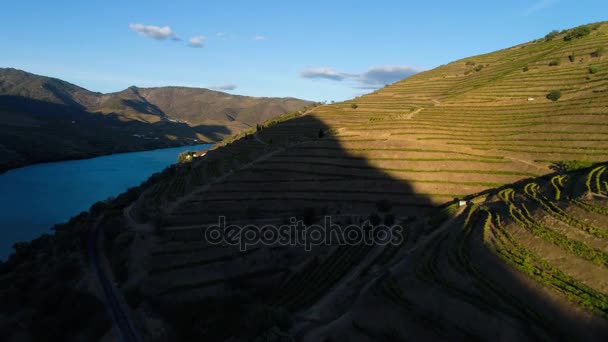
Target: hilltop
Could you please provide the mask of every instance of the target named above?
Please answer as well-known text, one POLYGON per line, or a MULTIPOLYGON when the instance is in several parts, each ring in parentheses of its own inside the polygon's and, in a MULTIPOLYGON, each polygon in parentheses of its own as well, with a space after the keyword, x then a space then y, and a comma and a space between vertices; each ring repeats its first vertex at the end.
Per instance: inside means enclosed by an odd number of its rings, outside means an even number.
MULTIPOLYGON (((144 318, 139 330, 149 339, 168 335, 180 340, 254 340, 289 336, 301 341, 452 340, 602 340, 608 339, 608 289, 606 268, 608 264, 608 136, 608 61, 603 53, 608 43, 608 23, 597 23, 549 34, 542 39, 494 52, 459 60, 413 76, 353 100, 327 105, 265 121, 258 130, 251 128, 214 146, 202 159, 176 165, 108 203, 100 203, 61 229, 55 243, 97 221, 105 239, 106 257, 132 311, 144 318), (340 226, 369 222, 406 226, 405 239, 396 245, 343 245, 317 246, 308 251, 301 247, 256 244, 241 252, 234 246, 208 244, 203 234, 221 215, 231 224, 282 225, 294 216, 308 224, 323 224, 325 215, 340 226)), ((7 277, 17 277, 29 271, 43 240, 23 247, 6 263, 7 277)), ((3 293, 13 294, 20 291, 13 287, 3 293)))
POLYGON ((120 92, 107 94, 96 93, 58 79, 31 74, 21 70, 0 68, 0 170, 38 162, 80 158, 103 154, 177 146, 202 142, 215 142, 272 117, 299 110, 313 103, 291 98, 258 98, 233 95, 201 88, 168 87, 154 88, 130 87, 120 92))

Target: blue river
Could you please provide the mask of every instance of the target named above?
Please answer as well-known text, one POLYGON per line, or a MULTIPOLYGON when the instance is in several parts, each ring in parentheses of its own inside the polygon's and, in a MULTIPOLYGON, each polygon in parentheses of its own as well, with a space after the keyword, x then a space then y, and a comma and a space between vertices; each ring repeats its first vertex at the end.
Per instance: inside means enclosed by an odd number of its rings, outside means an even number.
POLYGON ((88 159, 40 164, 34 165, 12 170, 0 175, 0 259, 4 261, 13 250, 12 247, 15 242, 31 240, 45 233, 50 233, 53 225, 67 221, 81 212, 89 209, 92 204, 120 194, 129 188, 138 185, 153 174, 176 162, 179 153, 188 150, 194 151, 210 148, 210 144, 197 145, 138 152, 116 154, 88 159))

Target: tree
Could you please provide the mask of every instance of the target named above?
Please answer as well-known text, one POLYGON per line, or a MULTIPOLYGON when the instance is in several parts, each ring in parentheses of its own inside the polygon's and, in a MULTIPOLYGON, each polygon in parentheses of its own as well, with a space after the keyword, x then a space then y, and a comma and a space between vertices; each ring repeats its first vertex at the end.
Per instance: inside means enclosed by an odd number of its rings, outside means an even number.
POLYGON ((568 57, 570 62, 574 62, 576 57, 575 53, 573 51, 568 57))
POLYGON ((561 91, 557 90, 552 90, 547 94, 546 98, 553 101, 557 101, 561 96, 561 91))
POLYGON ((177 162, 180 163, 184 163, 189 162, 192 160, 192 156, 193 152, 189 151, 183 151, 185 152, 181 152, 178 156, 177 162))
POLYGON ((353 109, 357 109, 358 107, 358 105, 356 103, 352 103, 354 104, 351 104, 351 108, 353 109))
POLYGON ((529 71, 529 67, 527 66, 526 66, 522 69, 524 71, 522 72, 526 72, 529 71))
POLYGON ((324 129, 319 129, 318 134, 318 138, 323 138, 325 135, 324 131, 322 130, 324 129))
POLYGON ((550 41, 552 40, 560 34, 560 32, 556 30, 554 30, 550 32, 545 36, 545 41, 550 41))
POLYGON ((590 26, 586 25, 582 26, 580 26, 572 29, 568 31, 566 35, 563 37, 564 41, 570 41, 573 39, 581 38, 586 36, 590 34, 592 30, 590 26))

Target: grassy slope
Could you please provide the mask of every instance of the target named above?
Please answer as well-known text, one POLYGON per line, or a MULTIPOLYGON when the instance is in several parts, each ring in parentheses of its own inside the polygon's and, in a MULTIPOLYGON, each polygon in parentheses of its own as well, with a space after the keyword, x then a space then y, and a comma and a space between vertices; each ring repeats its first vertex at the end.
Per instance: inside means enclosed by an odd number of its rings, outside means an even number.
MULTIPOLYGON (((433 206, 450 201, 453 197, 469 195, 549 173, 553 162, 564 160, 605 161, 608 154, 608 116, 606 112, 608 64, 606 57, 590 55, 598 48, 608 46, 608 25, 604 24, 588 36, 567 42, 560 36, 551 41, 540 40, 496 52, 460 60, 420 74, 351 101, 318 107, 304 115, 270 126, 257 134, 257 139, 240 136, 210 152, 207 159, 179 168, 172 177, 160 182, 143 198, 145 217, 165 213, 151 220, 168 230, 216 221, 218 215, 227 215, 229 220, 247 222, 263 218, 279 223, 286 217, 309 210, 316 215, 328 213, 339 219, 345 215, 367 217, 380 199, 389 199, 397 216, 423 217, 433 206), (564 94, 556 103, 545 98, 547 92, 556 89, 564 94), (588 68, 598 66, 599 72, 591 74, 588 68), (556 58, 561 62, 558 66, 548 66, 556 58), (326 132, 323 138, 318 137, 319 130, 326 132)), ((479 244, 485 217, 481 213, 470 217, 468 211, 414 253, 417 261, 397 270, 396 276, 378 284, 381 300, 401 303, 399 311, 387 303, 374 308, 387 322, 368 321, 369 305, 354 306, 351 313, 354 323, 336 324, 327 333, 341 340, 379 332, 400 337, 399 326, 407 320, 414 335, 487 339, 498 330, 507 338, 552 338, 563 336, 590 338, 606 324, 591 318, 588 309, 600 316, 607 286, 584 272, 603 266, 587 267, 584 260, 572 258, 564 269, 554 271, 545 260, 536 261, 547 272, 565 272, 564 279, 577 286, 591 286, 591 295, 599 297, 598 301, 552 289, 550 282, 516 273, 479 244), (466 251, 465 239, 475 239, 475 249, 466 251), (587 309, 567 314, 577 302, 587 309), (558 323, 573 324, 569 332, 557 327, 558 323), (503 284, 522 284, 505 293, 503 284), (573 268, 583 266, 583 272, 572 273, 573 268), (443 308, 452 306, 456 309, 445 313, 443 308), (477 265, 468 262, 477 257, 477 265), (478 320, 484 324, 469 324, 478 320)), ((147 292, 186 298, 213 289, 217 284, 208 280, 206 259, 213 263, 214 254, 191 240, 199 231, 183 229, 162 237, 153 264, 168 260, 164 253, 170 253, 172 266, 147 279, 147 292)), ((282 297, 314 298, 333 284, 312 280, 282 297)), ((541 243, 517 234, 525 248, 551 248, 550 262, 569 255, 564 244, 551 247, 551 242, 541 243)), ((327 269, 344 271, 361 259, 340 256, 340 264, 329 263, 337 252, 328 254, 327 269)), ((235 272, 234 281, 253 276, 241 270, 246 259, 238 258, 222 267, 235 272)), ((324 275, 313 271, 306 278, 324 279, 324 275)), ((596 237, 594 248, 605 248, 605 243, 596 237)), ((600 258, 578 245, 588 258, 600 258)), ((268 270, 260 270, 259 279, 269 278, 268 270)), ((285 270, 275 264, 274 275, 279 276, 285 270)), ((569 232, 571 239, 581 239, 579 232, 569 232)), ((298 256, 291 262, 300 262, 306 257, 298 256)), ((281 260, 287 256, 275 255, 272 260, 281 260)), ((309 339, 321 338, 312 331, 309 339)), ((366 293, 362 300, 378 295, 366 293)), ((415 237, 408 248, 418 245, 415 237)))
MULTIPOLYGON (((568 160, 604 161, 608 153, 608 116, 606 112, 608 65, 606 57, 592 57, 591 53, 599 47, 608 45, 608 25, 604 25, 586 37, 567 42, 560 37, 548 42, 542 40, 491 53, 454 62, 411 77, 370 94, 347 102, 317 107, 305 116, 288 121, 261 132, 258 136, 264 141, 275 143, 265 149, 286 149, 254 166, 264 171, 251 176, 244 170, 229 177, 227 182, 237 184, 245 180, 266 189, 266 196, 260 196, 253 191, 236 192, 222 196, 228 206, 231 199, 240 203, 247 199, 252 206, 263 206, 259 200, 271 202, 278 196, 289 197, 288 193, 309 192, 310 201, 298 201, 293 207, 331 205, 324 194, 310 195, 310 183, 291 183, 288 188, 279 185, 287 180, 343 178, 351 191, 358 191, 373 204, 376 196, 366 196, 365 169, 408 184, 413 192, 423 195, 437 205, 458 197, 549 172, 553 161, 568 160), (332 137, 309 142, 306 146, 291 146, 299 139, 314 139, 320 127, 332 137), (564 95, 556 103, 544 97, 551 89, 560 89, 564 95), (562 63, 558 66, 548 66, 549 62, 557 58, 562 63), (590 66, 597 66, 600 72, 589 74, 590 66), (479 71, 473 71, 479 64, 485 66, 479 71), (574 53, 576 57, 571 63, 568 56, 574 53), (353 158, 361 158, 360 162, 352 162, 353 158), (353 103, 358 105, 357 109, 350 108, 353 103), (289 170, 294 169, 300 173, 296 175, 289 170), (354 170, 362 170, 358 177, 354 170)), ((217 153, 248 159, 247 148, 255 152, 258 141, 241 140, 217 153)), ((375 194, 391 189, 389 183, 373 185, 375 194)))

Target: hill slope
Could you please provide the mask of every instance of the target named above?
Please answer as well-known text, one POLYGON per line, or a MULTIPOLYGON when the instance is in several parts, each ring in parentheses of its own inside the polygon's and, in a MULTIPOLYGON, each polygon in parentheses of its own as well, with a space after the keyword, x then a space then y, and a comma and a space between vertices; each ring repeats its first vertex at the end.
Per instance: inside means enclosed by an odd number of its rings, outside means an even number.
MULTIPOLYGON (((108 254, 115 275, 133 308, 144 316, 144 335, 155 339, 160 316, 173 339, 211 341, 269 339, 285 333, 303 341, 452 340, 572 340, 605 340, 608 329, 607 241, 608 141, 608 63, 601 51, 608 43, 608 24, 604 23, 565 31, 561 34, 496 52, 460 60, 414 76, 352 101, 314 108, 308 112, 267 121, 260 132, 247 130, 192 162, 175 166, 109 204, 100 204, 80 221, 99 219, 108 244, 108 254), (306 223, 325 224, 325 215, 342 227, 368 221, 405 226, 404 239, 395 244, 322 244, 307 251, 302 247, 254 243, 243 251, 232 245, 211 244, 204 235, 221 215, 231 224, 284 225, 294 216, 306 223), (556 102, 545 97, 554 89, 563 94, 556 102), (471 202, 461 207, 454 197, 465 198, 471 202)), ((25 248, 6 264, 11 269, 27 269, 34 254, 25 248)))
MULTIPOLYGON (((315 108, 304 115, 269 126, 251 138, 244 137, 210 152, 207 159, 182 167, 142 196, 138 204, 139 220, 152 222, 165 233, 141 264, 152 265, 141 289, 146 297, 197 302, 215 291, 231 291, 213 280, 217 278, 250 284, 261 293, 258 305, 281 305, 297 315, 295 332, 303 339, 313 341, 329 336, 335 339, 380 339, 389 335, 398 340, 409 334, 429 338, 491 339, 497 330, 503 336, 531 339, 567 336, 591 339, 606 327, 605 315, 606 286, 596 276, 606 265, 594 266, 579 260, 567 241, 552 248, 550 257, 536 260, 544 275, 558 275, 570 286, 586 289, 596 300, 587 301, 535 276, 529 280, 522 269, 492 252, 494 241, 479 245, 485 215, 469 208, 458 211, 464 214, 439 226, 440 220, 459 210, 453 205, 437 213, 437 206, 478 193, 496 193, 509 184, 563 170, 560 166, 608 161, 608 81, 608 61, 600 52, 608 43, 608 24, 593 25, 586 36, 564 41, 571 30, 551 39, 543 39, 496 52, 460 60, 414 76, 354 100, 315 108), (397 249, 362 246, 316 249, 311 254, 291 249, 265 249, 257 244, 250 255, 235 254, 221 261, 223 272, 217 276, 212 270, 220 250, 206 246, 200 239, 200 227, 215 223, 220 215, 230 223, 281 224, 293 215, 313 222, 325 215, 342 225, 376 216, 411 227, 407 242, 397 249), (463 237, 475 239, 472 255, 462 246, 463 232, 472 231, 463 237), (554 89, 563 94, 556 102, 546 97, 554 89), (559 267, 557 259, 582 267, 573 273, 575 266, 559 267), (390 214, 382 213, 382 203, 391 203, 390 214), (370 309, 382 320, 369 320, 370 309), (402 328, 403 321, 412 322, 407 331, 402 328), (557 328, 563 322, 571 331, 557 328), (491 273, 499 269, 505 270, 503 275, 491 273), (279 298, 265 296, 278 291, 279 298), (301 266, 314 261, 316 266, 301 266)), ((535 253, 551 244, 522 237, 527 244, 517 253, 535 253)), ((604 256, 605 240, 598 239, 587 246, 604 256)), ((483 197, 474 200, 492 206, 497 197, 483 197)), ((592 205, 605 209, 605 203, 597 200, 592 205)), ((559 228, 574 231, 576 224, 559 228)), ((607 230, 604 219, 598 229, 607 230)))
POLYGON ((169 87, 147 89, 132 87, 118 93, 106 94, 95 93, 61 80, 32 74, 14 69, 0 69, 0 170, 36 162, 80 158, 103 154, 191 144, 197 141, 212 142, 273 117, 303 108, 312 103, 305 101, 287 98, 256 98, 232 95, 205 89, 169 87))

